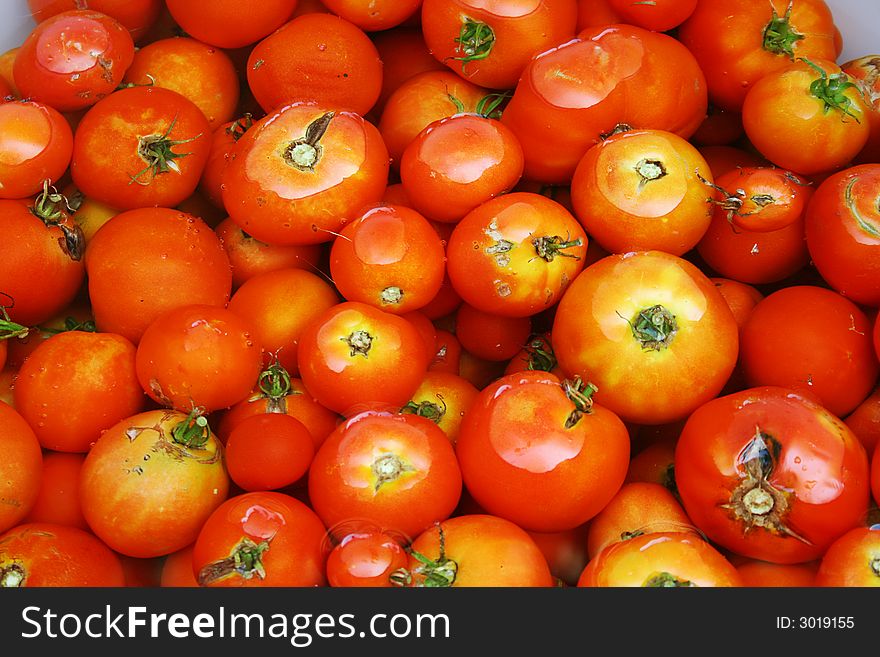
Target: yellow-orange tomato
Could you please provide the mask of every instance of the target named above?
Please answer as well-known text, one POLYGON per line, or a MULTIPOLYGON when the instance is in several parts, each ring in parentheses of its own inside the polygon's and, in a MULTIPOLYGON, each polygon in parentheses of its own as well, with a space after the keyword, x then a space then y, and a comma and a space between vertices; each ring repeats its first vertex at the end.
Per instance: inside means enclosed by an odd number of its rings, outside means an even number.
POLYGON ((441 371, 429 371, 409 402, 401 408, 401 413, 411 413, 425 417, 435 422, 454 445, 457 440, 462 421, 478 395, 478 391, 474 385, 457 374, 441 371))
POLYGON ((880 587, 880 524, 869 527, 854 528, 836 540, 828 549, 823 557, 816 576, 816 586, 880 587))

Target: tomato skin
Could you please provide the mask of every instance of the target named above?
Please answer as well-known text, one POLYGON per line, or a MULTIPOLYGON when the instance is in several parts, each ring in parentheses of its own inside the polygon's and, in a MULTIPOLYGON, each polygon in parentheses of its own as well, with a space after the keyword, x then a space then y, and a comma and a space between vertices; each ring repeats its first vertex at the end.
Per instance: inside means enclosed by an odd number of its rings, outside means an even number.
POLYGON ((199 586, 193 573, 192 560, 193 546, 189 546, 167 556, 163 562, 160 578, 160 587, 195 588, 199 586))
POLYGON ((19 199, 37 194, 42 188, 44 180, 48 179, 51 184, 63 175, 70 161, 73 148, 73 135, 69 125, 62 115, 50 106, 30 101, 0 103, 0 176, 0 199, 19 199))
POLYGON ((764 232, 779 230, 798 220, 805 211, 813 192, 808 182, 791 172, 771 167, 742 167, 724 174, 715 181, 716 191, 720 188, 726 191, 716 196, 716 212, 723 212, 731 224, 745 231, 764 232))
POLYGON ((106 545, 86 531, 73 527, 48 523, 28 523, 17 526, 0 536, 0 586, 27 587, 121 587, 125 584, 123 570, 119 559, 106 545))
POLYGON ((351 533, 342 538, 329 554, 327 561, 327 576, 329 585, 333 587, 393 587, 390 576, 407 565, 407 555, 398 540, 384 532, 375 530, 351 533))
POLYGON ((679 532, 657 532, 643 535, 609 545, 588 563, 578 582, 578 587, 595 587, 712 586, 735 587, 743 585, 741 579, 735 568, 713 547, 693 533, 679 532), (661 583, 664 576, 677 583, 661 583))
POLYGON ((699 0, 656 0, 650 3, 633 2, 632 0, 608 0, 609 7, 622 18, 622 22, 636 25, 643 28, 659 32, 666 32, 678 26, 690 16, 697 6, 699 0))
POLYGON ((625 421, 641 424, 661 424, 681 419, 719 393, 735 366, 738 350, 738 330, 731 311, 711 281, 689 262, 658 250, 610 256, 588 267, 569 287, 558 307, 552 331, 556 355, 562 369, 572 375, 576 374, 598 386, 596 401, 617 414, 625 421), (665 333, 672 340, 655 342, 645 333, 640 339, 635 329, 644 318, 646 310, 658 317, 670 314, 674 319, 665 333), (699 381, 694 379, 694 371, 700 371, 699 381), (583 308, 592 308, 592 313, 584 313, 583 308), (635 379, 629 373, 639 371, 635 379))
POLYGON ((819 565, 815 562, 800 564, 777 564, 755 560, 748 560, 735 566, 742 579, 745 587, 816 587, 816 572, 819 565))
POLYGON ((712 400, 691 414, 678 441, 675 459, 676 482, 685 508, 692 521, 716 543, 743 556, 783 564, 806 562, 820 557, 836 538, 861 522, 868 508, 868 464, 864 449, 846 425, 812 400, 784 388, 760 387, 712 400), (759 485, 764 494, 748 494, 759 485), (750 517, 755 518, 751 531, 746 531, 750 517))
POLYGON ((456 443, 463 420, 475 401, 478 394, 476 387, 458 374, 444 371, 428 371, 423 381, 408 403, 400 411, 404 413, 410 412, 431 419, 445 433, 452 444, 456 443))
POLYGON ((292 416, 278 413, 265 413, 243 419, 231 432, 227 441, 225 455, 227 468, 232 481, 245 491, 251 491, 279 489, 295 483, 307 473, 314 454, 313 439, 307 428, 292 416))
MULTIPOLYGON (((88 0, 89 9, 109 15, 118 21, 130 32, 132 39, 136 42, 144 38, 149 30, 158 18, 164 3, 160 0, 88 0)), ((84 3, 77 0, 28 0, 28 6, 35 21, 41 22, 64 11, 76 9, 84 3)))
POLYGON ((16 85, 24 97, 48 104, 62 112, 76 111, 93 105, 112 93, 121 82, 124 72, 131 64, 134 53, 134 44, 128 31, 114 19, 97 11, 73 10, 56 15, 37 25, 26 38, 16 56, 13 71, 16 85))
POLYGON ((193 571, 200 586, 221 587, 302 587, 321 586, 325 584, 325 553, 322 546, 326 531, 318 516, 307 506, 295 498, 276 492, 253 492, 231 498, 218 507, 204 523, 195 542, 192 561, 193 571), (258 571, 236 572, 230 558, 244 541, 263 552, 258 556, 264 570, 262 576, 258 571))
POLYGON ((778 386, 799 390, 816 398, 825 408, 841 418, 849 414, 865 399, 873 388, 880 370, 873 347, 870 322, 857 306, 832 290, 812 286, 793 286, 778 290, 756 305, 743 328, 740 357, 749 386, 778 386), (810 321, 799 321, 793 318, 808 309, 810 321))
POLYGON ((764 295, 753 286, 726 278, 715 277, 710 279, 716 287, 729 306, 737 324, 741 332, 756 305, 764 299, 764 295))
POLYGON ((27 523, 49 523, 75 527, 85 530, 89 529, 81 510, 79 495, 80 472, 85 458, 83 454, 52 452, 47 451, 43 457, 41 485, 36 501, 23 522, 27 523))
POLYGON ((29 512, 36 502, 40 491, 42 475, 42 455, 39 443, 32 429, 23 417, 10 404, 0 401, 0 448, 5 457, 0 461, 0 497, 4 502, 0 507, 0 531, 4 531, 18 524, 29 512))
POLYGON ((314 509, 328 528, 352 519, 365 519, 385 530, 399 532, 409 537, 416 536, 432 524, 450 516, 458 503, 462 485, 461 474, 450 441, 432 421, 413 415, 399 415, 378 411, 365 411, 344 422, 326 440, 316 454, 309 472, 309 497, 314 509))
POLYGON ((869 139, 865 146, 855 159, 858 164, 876 162, 880 159, 880 79, 878 75, 880 71, 880 61, 875 55, 867 55, 851 61, 841 64, 842 70, 849 75, 860 88, 868 105, 867 117, 870 130, 869 139))
POLYGON ((87 247, 85 257, 89 295, 96 322, 100 330, 119 334, 137 344, 149 324, 161 314, 176 307, 192 304, 226 305, 229 299, 232 278, 227 257, 215 233, 201 220, 185 213, 165 208, 144 208, 117 214, 101 228, 87 247))
POLYGON ((171 410, 156 410, 142 413, 121 421, 102 434, 87 456, 81 472, 80 491, 83 513, 92 531, 115 551, 137 558, 149 558, 169 554, 192 544, 208 517, 226 498, 228 482, 220 445, 209 429, 206 442, 200 447, 189 447, 175 441, 171 434, 174 427, 188 419, 185 414, 171 410), (119 517, 127 518, 125 524, 118 521, 119 517))
POLYGON ((113 334, 70 331, 55 335, 44 341, 35 349, 20 368, 14 393, 16 407, 34 429, 44 448, 64 452, 87 452, 103 431, 123 419, 137 413, 143 408, 145 399, 135 372, 135 347, 123 337, 113 334))
POLYGON ((455 447, 466 487, 477 502, 490 513, 511 521, 528 530, 550 532, 572 529, 593 517, 606 505, 623 483, 629 461, 629 436, 622 422, 610 411, 596 404, 586 413, 581 413, 557 377, 545 372, 523 372, 506 375, 482 391, 464 419, 455 447))
POLYGON ((875 307, 880 306, 880 213, 878 207, 880 176, 880 164, 865 164, 845 169, 827 178, 814 193, 806 212, 806 238, 810 256, 822 277, 837 291, 857 303, 875 307))
POLYGON ((278 29, 290 18, 297 6, 297 0, 266 0, 255 5, 251 3, 244 4, 236 0, 216 0, 212 2, 211 11, 206 12, 203 3, 198 0, 166 0, 167 7, 175 21, 182 27, 185 32, 200 40, 222 48, 239 48, 256 42, 278 29))
POLYGON ((382 88, 379 97, 372 111, 381 115, 390 96, 407 81, 416 75, 428 71, 446 71, 446 67, 435 59, 428 50, 420 27, 400 26, 389 30, 384 30, 370 35, 383 64, 382 88))
POLYGON ((860 527, 854 528, 836 540, 824 554, 816 576, 815 586, 824 587, 880 587, 880 526, 876 525, 870 527, 860 527))
POLYGON ((869 457, 873 455, 876 446, 880 440, 880 387, 878 387, 848 416, 843 420, 858 438, 866 450, 869 457))

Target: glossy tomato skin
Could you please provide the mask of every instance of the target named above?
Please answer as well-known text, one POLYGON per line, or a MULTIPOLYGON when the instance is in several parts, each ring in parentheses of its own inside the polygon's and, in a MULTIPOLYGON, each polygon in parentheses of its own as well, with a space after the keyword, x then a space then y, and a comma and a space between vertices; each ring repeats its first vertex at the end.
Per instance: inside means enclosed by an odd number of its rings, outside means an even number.
POLYGON ((724 298, 731 310, 741 332, 754 308, 765 296, 753 286, 726 278, 715 277, 710 279, 724 298))
POLYGON ((344 422, 326 440, 316 454, 309 473, 309 496, 314 509, 328 528, 349 520, 365 519, 385 530, 399 532, 408 537, 414 537, 431 525, 450 516, 458 503, 462 485, 461 474, 450 441, 434 423, 422 417, 378 411, 365 411, 344 422))
POLYGON ((230 478, 241 488, 246 491, 273 490, 294 484, 307 473, 315 450, 312 437, 305 425, 290 415, 279 413, 264 413, 245 418, 233 429, 226 443, 225 459, 230 478))
POLYGON ((869 139, 865 146, 855 159, 858 164, 876 162, 880 159, 880 76, 880 59, 873 55, 867 55, 841 64, 842 70, 847 73, 860 88, 868 105, 867 117, 870 129, 869 139))
POLYGON ((816 585, 816 573, 819 563, 813 562, 798 564, 777 564, 755 560, 747 560, 742 563, 738 563, 736 567, 743 581, 743 586, 754 587, 812 587, 816 585))
POLYGON ((40 491, 34 504, 24 521, 29 523, 36 522, 44 522, 75 527, 88 531, 88 526, 82 513, 79 497, 79 483, 81 469, 85 458, 84 454, 53 452, 46 452, 43 457, 41 484, 40 491))
POLYGON ((578 587, 706 587, 736 587, 742 585, 741 579, 733 565, 708 543, 700 538, 696 533, 674 531, 645 534, 609 545, 590 561, 578 581, 578 587))
POLYGON ((692 14, 698 4, 698 0, 659 0, 649 3, 632 2, 632 0, 608 0, 609 5, 613 11, 620 15, 624 22, 655 31, 664 32, 678 26, 692 14))
MULTIPOLYGON (((121 23, 129 32, 135 42, 146 36, 148 30, 156 21, 159 17, 163 4, 162 0, 88 0, 88 6, 91 10, 109 15, 121 23)), ((28 6, 35 21, 41 22, 62 12, 80 8, 81 0, 28 0, 28 6)))
POLYGON ((0 531, 4 531, 18 524, 28 513, 36 502, 40 490, 42 474, 42 455, 39 443, 33 431, 25 419, 10 404, 0 401, 0 447, 5 457, 0 463, 0 499, 9 500, 0 506, 0 531))
POLYGON ((398 539, 381 530, 358 531, 345 535, 329 554, 327 561, 327 576, 329 585, 335 587, 389 587, 394 586, 391 579, 392 575, 407 566, 407 554, 398 539))
POLYGON ((200 446, 184 444, 175 439, 173 432, 179 424, 188 422, 188 415, 172 410, 156 410, 142 413, 125 419, 107 430, 89 452, 81 472, 80 491, 83 513, 92 531, 118 553, 139 558, 149 558, 169 554, 185 547, 194 541, 206 519, 227 497, 228 479, 222 458, 222 448, 209 428, 201 437, 207 440, 200 446), (119 517, 127 518, 120 524, 119 517))
POLYGON ((420 415, 434 421, 454 446, 458 438, 463 420, 475 401, 479 392, 474 385, 457 374, 445 371, 428 371, 423 381, 408 403, 400 411, 420 415))
POLYGON ((558 307, 552 331, 556 355, 563 370, 597 385, 596 401, 619 415, 623 420, 643 424, 661 424, 681 419, 719 393, 733 370, 738 354, 738 330, 731 311, 711 281, 688 261, 656 250, 609 256, 588 267, 570 286, 558 307), (665 327, 657 334, 647 322, 665 327))
POLYGON ((49 523, 28 523, 17 526, 0 536, 0 587, 121 587, 125 585, 122 565, 117 555, 96 537, 82 529, 49 523))
POLYGON ((806 217, 806 238, 811 258, 822 277, 836 290, 856 303, 875 307, 880 306, 880 211, 880 164, 865 164, 845 169, 827 178, 816 191, 808 207, 806 217))
POLYGON ((593 403, 585 413, 575 393, 552 374, 541 372, 522 372, 505 376, 483 390, 465 417, 455 448, 466 487, 477 502, 490 513, 509 520, 527 530, 549 532, 572 529, 593 517, 606 505, 623 483, 629 460, 629 437, 623 422, 610 411, 593 403))
POLYGON ((317 515, 308 507, 297 499, 278 492, 253 492, 231 498, 217 508, 205 522, 195 542, 192 563, 194 574, 200 586, 221 587, 257 587, 270 586, 303 587, 320 586, 325 583, 325 553, 323 546, 326 530, 317 515), (235 556, 245 554, 255 557, 244 562, 254 564, 254 568, 237 567, 235 556))
POLYGON ((223 202, 232 219, 247 233, 270 244, 314 244, 332 241, 343 224, 366 205, 380 200, 387 184, 388 162, 387 151, 376 128, 356 114, 306 103, 296 103, 281 108, 254 124, 237 143, 224 174, 223 202))
POLYGON ((152 206, 175 207, 195 191, 207 161, 211 144, 211 127, 201 110, 190 100, 174 91, 156 86, 126 88, 115 92, 101 101, 84 116, 76 131, 70 172, 77 187, 86 195, 123 210, 152 206))
POLYGON ((37 347, 20 368, 14 393, 16 407, 29 422, 45 448, 65 452, 87 452, 105 430, 119 421, 137 413, 143 408, 145 399, 135 373, 135 348, 128 340, 116 334, 69 331, 52 336, 37 347))
POLYGON ((834 540, 863 520, 868 504, 868 464, 864 449, 846 425, 818 404, 788 389, 761 386, 709 401, 690 416, 678 441, 675 458, 676 481, 684 507, 692 521, 716 543, 744 556, 782 564, 806 562, 820 557, 834 540))
POLYGON ((851 530, 836 540, 828 549, 823 557, 816 576, 816 586, 831 587, 880 587, 880 524, 869 527, 858 527, 851 530))
POLYGON ((61 114, 50 106, 30 101, 0 103, 0 175, 0 199, 19 199, 37 194, 42 188, 44 180, 48 179, 51 184, 63 175, 70 161, 73 148, 73 136, 70 126, 61 114))
MULTIPOLYGON (((694 55, 706 74, 710 98, 713 103, 727 110, 739 111, 750 88, 763 76, 785 66, 798 57, 834 60, 837 56, 832 15, 824 0, 777 0, 755 3, 750 0, 701 0, 692 14, 679 28, 679 38, 694 55), (774 16, 787 21, 787 26, 793 33, 802 37, 789 40, 782 38, 774 40, 766 31, 774 16), (787 14, 790 5, 791 13, 787 14)), ((780 25, 774 31, 783 37, 786 26, 780 25)))
POLYGON ((764 232, 779 230, 801 218, 805 211, 813 192, 808 181, 789 171, 772 167, 742 167, 724 174, 715 181, 717 192, 719 187, 725 192, 714 200, 721 205, 716 208, 726 212, 726 216, 732 225, 745 231, 764 232))
POLYGON ((205 12, 205 6, 198 0, 167 0, 166 4, 173 18, 187 33, 200 40, 224 48, 239 48, 258 41, 282 26, 291 16, 296 8, 297 0, 269 0, 256 4, 244 4, 235 0, 217 0, 212 3, 211 11, 205 12))
POLYGON ((52 17, 38 25, 28 36, 17 53, 13 69, 16 84, 23 96, 50 105, 60 112, 76 111, 93 105, 114 91, 133 59, 134 45, 130 34, 119 22, 107 15, 94 11, 75 9, 52 17))
POLYGON ((754 309, 741 334, 741 361, 749 386, 777 386, 796 389, 817 399, 826 408, 839 417, 847 416, 865 399, 874 387, 880 368, 874 351, 869 320, 856 305, 833 291, 813 286, 794 286, 781 289, 762 300, 754 309), (809 313, 811 321, 802 322, 794 318, 805 311, 809 313))

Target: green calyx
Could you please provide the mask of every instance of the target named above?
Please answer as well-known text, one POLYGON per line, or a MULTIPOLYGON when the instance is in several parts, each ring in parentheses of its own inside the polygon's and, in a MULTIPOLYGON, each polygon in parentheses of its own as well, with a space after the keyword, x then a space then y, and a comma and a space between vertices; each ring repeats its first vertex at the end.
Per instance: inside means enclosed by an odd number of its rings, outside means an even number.
POLYGON ((784 55, 794 61, 794 44, 806 37, 794 30, 790 22, 793 2, 790 2, 784 15, 780 17, 771 3, 772 18, 764 28, 762 39, 762 45, 765 50, 777 55, 784 55))
POLYGON ((251 579, 256 576, 264 580, 266 576, 266 571, 263 562, 263 555, 271 548, 266 540, 256 543, 245 536, 233 549, 229 557, 209 564, 202 568, 198 575, 197 580, 200 586, 206 586, 214 582, 232 575, 237 575, 247 580, 251 579))
POLYGON ((642 584, 643 587, 656 588, 683 588, 696 587, 697 585, 688 580, 682 579, 670 573, 664 571, 650 577, 642 584))
POLYGON ((495 42, 495 33, 488 24, 464 17, 459 35, 453 40, 457 43, 456 52, 462 53, 453 59, 462 62, 462 72, 467 63, 484 59, 490 55, 495 42))
POLYGON ((411 586, 431 588, 444 588, 453 586, 457 576, 458 568, 458 563, 447 557, 445 547, 445 534, 442 527, 438 522, 437 527, 439 534, 439 554, 437 559, 432 559, 411 548, 407 551, 420 563, 411 570, 404 568, 398 570, 390 575, 391 583, 398 586, 411 586))
POLYGON ((211 434, 207 419, 203 414, 203 409, 199 408, 194 408, 185 419, 173 427, 171 431, 173 441, 188 448, 201 448, 206 444, 211 434))
POLYGON ((826 115, 830 110, 836 110, 860 123, 859 117, 852 111, 853 101, 845 94, 848 89, 857 87, 847 74, 842 72, 829 76, 826 71, 806 58, 799 59, 818 73, 820 77, 814 80, 810 85, 809 89, 812 96, 823 102, 823 111, 826 115))
POLYGON ((566 429, 573 428, 584 415, 592 413, 593 402, 592 395, 599 390, 593 383, 584 383, 578 375, 572 380, 565 379, 562 383, 563 391, 575 407, 568 416, 564 425, 566 429))
POLYGON ((175 116, 164 133, 160 134, 154 134, 140 137, 138 142, 137 155, 147 164, 143 169, 131 177, 129 184, 136 183, 143 186, 147 186, 158 175, 170 172, 181 174, 180 167, 176 160, 192 155, 189 153, 175 153, 172 149, 176 146, 192 142, 200 138, 201 134, 186 139, 176 140, 169 138, 179 117, 175 116), (149 180, 145 181, 141 179, 149 173, 149 180))
POLYGON ((669 346, 678 331, 678 326, 675 316, 663 306, 658 304, 642 310, 631 320, 626 320, 629 325, 635 338, 641 345, 644 350, 659 351, 669 346))
POLYGON ((582 246, 583 242, 579 237, 573 240, 564 239, 559 236, 545 236, 538 238, 534 238, 532 242, 538 256, 548 262, 552 262, 557 256, 566 257, 579 260, 580 256, 574 254, 566 253, 565 249, 582 246))

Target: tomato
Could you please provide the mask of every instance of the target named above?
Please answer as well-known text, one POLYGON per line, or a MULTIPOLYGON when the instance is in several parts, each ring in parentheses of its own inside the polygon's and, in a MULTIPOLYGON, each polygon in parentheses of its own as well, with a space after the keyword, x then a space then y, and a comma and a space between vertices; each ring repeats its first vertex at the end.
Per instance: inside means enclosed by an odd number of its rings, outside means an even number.
POLYGON ((83 454, 53 452, 47 452, 43 456, 42 472, 40 490, 30 511, 22 522, 29 523, 50 523, 74 527, 85 530, 89 529, 82 512, 79 497, 79 484, 81 469, 85 458, 83 454))
POLYGON ((398 532, 410 537, 417 535, 433 523, 448 518, 457 505, 461 492, 461 474, 451 444, 443 432, 432 421, 413 415, 374 411, 365 411, 344 422, 324 442, 315 456, 309 474, 309 496, 314 509, 328 528, 352 519, 364 519, 376 524, 383 529, 398 532))
POLYGON ((71 217, 82 232, 86 246, 101 227, 115 215, 119 214, 119 210, 97 200, 88 198, 71 183, 64 188, 63 192, 71 211, 71 217))
POLYGON ((300 269, 287 268, 252 276, 234 293, 228 305, 228 309, 251 324, 265 352, 275 354, 280 362, 289 373, 296 375, 298 371, 297 358, 300 337, 308 324, 337 304, 339 300, 336 291, 326 282, 314 274, 300 269))
POLYGON ((690 263, 672 255, 656 251, 610 256, 590 266, 570 285, 558 308, 553 327, 556 355, 563 370, 593 383, 599 388, 595 400, 627 421, 646 424, 660 424, 680 419, 719 393, 733 370, 738 352, 737 326, 730 309, 711 281, 690 263))
POLYGON ((623 483, 629 460, 629 436, 622 422, 614 413, 592 402, 589 396, 593 389, 570 381, 562 382, 552 374, 540 372, 522 372, 505 376, 483 390, 465 417, 455 446, 466 487, 477 502, 490 513, 509 520, 526 529, 545 532, 561 531, 574 528, 593 517, 607 504, 623 483))
POLYGON ((17 526, 0 536, 0 588, 39 587, 120 587, 124 585, 123 569, 118 557, 105 545, 91 534, 78 528, 48 523, 30 523, 17 526))
POLYGON ((706 75, 711 102, 725 109, 739 111, 748 92, 758 80, 800 58, 835 60, 837 56, 832 14, 824 0, 772 0, 756 3, 751 0, 700 0, 695 11, 679 28, 678 35, 684 45, 693 53, 706 75))
POLYGON ((571 182, 571 195, 575 213, 587 233, 606 250, 613 253, 655 249, 678 255, 684 254, 695 246, 708 228, 712 212, 703 181, 713 179, 707 164, 695 147, 677 135, 659 130, 629 130, 610 136, 588 150, 578 164, 571 182))
POLYGON ((880 387, 878 387, 854 409, 844 420, 847 425, 859 439, 870 458, 875 450, 876 445, 880 442, 880 387))
POLYGON ((461 515, 442 522, 424 532, 414 540, 411 546, 407 569, 398 579, 401 585, 417 587, 549 587, 554 585, 547 561, 534 541, 526 532, 511 522, 490 515, 461 515))
POLYGON ((402 23, 419 10, 422 0, 376 0, 370 3, 366 4, 359 0, 323 0, 323 4, 335 14, 349 21, 365 31, 377 31, 392 28, 402 23))
POLYGON ((578 0, 578 9, 577 32, 581 31, 589 27, 609 25, 623 22, 621 18, 614 10, 611 6, 610 0, 578 0))
POLYGON ((343 228, 339 238, 333 242, 330 254, 330 274, 339 291, 347 300, 364 303, 390 313, 401 314, 416 310, 428 304, 440 290, 445 269, 443 244, 429 222, 419 213, 406 207, 378 204, 367 208, 343 228))
POLYGON ((436 352, 437 331, 430 319, 419 311, 411 311, 400 315, 405 319, 411 323, 420 335, 424 347, 429 360, 432 360, 436 352))
POLYGON ((456 336, 464 350, 479 359, 496 362, 509 360, 525 345, 531 332, 531 323, 529 317, 511 317, 485 312, 465 303, 457 309, 455 323, 456 336))
POLYGON ((92 106, 114 91, 121 81, 126 70, 131 64, 134 53, 134 44, 126 28, 109 16, 96 11, 72 10, 57 15, 38 24, 26 38, 16 56, 13 69, 15 83, 23 97, 49 105, 60 112, 69 112, 92 106))
POLYGON ((387 151, 376 128, 356 114, 346 111, 326 110, 311 103, 297 103, 282 108, 254 124, 239 140, 224 173, 223 202, 232 219, 249 235, 271 244, 312 244, 331 241, 342 225, 365 206, 380 199, 386 186, 388 169, 387 151))
POLYGON ((753 166, 757 167, 766 164, 765 160, 756 153, 731 146, 721 145, 723 146, 700 146, 699 151, 709 165, 711 171, 716 179, 727 172, 739 167, 753 166))
POLYGON ((527 532, 539 548, 547 561, 553 577, 568 586, 574 586, 580 574, 588 562, 586 547, 586 536, 588 523, 572 529, 560 532, 547 533, 533 532, 527 532))
POLYGON ((190 100, 173 91, 156 86, 126 88, 115 92, 95 105, 83 118, 75 134, 71 173, 76 186, 86 195, 123 210, 152 206, 174 207, 195 191, 207 160, 210 148, 210 126, 201 110, 190 100))
POLYGON ((192 564, 199 586, 224 587, 298 587, 319 586, 324 584, 325 555, 322 545, 325 533, 324 525, 311 509, 293 497, 278 492, 255 492, 241 495, 227 500, 204 522, 194 546, 192 564))
POLYGON ((156 86, 177 92, 191 100, 205 116, 212 131, 233 118, 239 99, 239 81, 231 59, 222 50, 189 38, 177 37, 153 42, 138 49, 122 81, 131 84, 156 86))
POLYGON ((654 483, 663 486, 677 497, 677 487, 675 482, 674 459, 675 447, 678 436, 676 435, 673 440, 665 440, 651 444, 639 451, 631 460, 625 483, 638 482, 654 483))
POLYGON ((429 371, 457 374, 460 372, 461 356, 462 351, 460 343, 455 335, 448 331, 442 330, 438 330, 436 334, 435 350, 429 367, 429 371))
POLYGON ((709 104, 707 111, 707 115, 695 133, 691 137, 692 142, 703 147, 708 146, 718 146, 731 144, 737 141, 744 135, 741 113, 722 109, 709 104))
POLYGON ((426 42, 434 57, 464 78, 482 86, 503 89, 515 86, 523 69, 533 56, 569 39, 574 36, 577 14, 576 2, 572 0, 504 0, 488 3, 477 0, 425 0, 422 4, 421 23, 426 42))
POLYGON ((697 0, 654 0, 650 3, 636 2, 632 0, 609 0, 609 4, 612 10, 621 16, 623 22, 659 32, 664 32, 678 26, 692 14, 698 4, 697 0))
POLYGON ((145 400, 135 372, 135 347, 125 338, 114 334, 70 331, 57 334, 42 342, 31 354, 20 368, 14 392, 15 406, 32 427, 44 448, 65 452, 87 452, 105 429, 142 410, 145 400))
POLYGON ((764 295, 753 286, 730 279, 716 277, 710 279, 727 303, 741 332, 756 305, 763 299, 764 295))
POLYGON ((142 40, 146 35, 148 30, 156 21, 164 4, 161 0, 89 0, 85 3, 80 0, 28 0, 28 6, 35 21, 41 22, 62 12, 80 8, 87 4, 90 10, 109 15, 121 23, 130 33, 135 42, 142 40))
POLYGON ((847 164, 866 144, 870 132, 866 116, 868 109, 860 91, 833 61, 820 59, 796 62, 763 77, 752 86, 745 98, 742 109, 742 119, 747 137, 761 154, 777 166, 807 175, 839 169, 847 164))
POLYGON ((474 385, 457 374, 444 371, 429 371, 409 402, 400 409, 400 413, 411 413, 434 421, 445 434, 453 445, 456 443, 463 420, 477 398, 478 391, 474 385))
POLYGON ((144 391, 157 403, 186 412, 198 406, 207 412, 229 407, 247 397, 256 383, 262 368, 262 350, 258 335, 252 324, 230 310, 206 305, 188 305, 173 309, 158 317, 146 329, 137 347, 136 358, 137 377, 144 391))
MULTIPOLYGON (((485 313, 515 318, 524 318, 555 305, 562 296, 567 286, 582 270, 588 239, 578 222, 563 206, 541 195, 527 192, 513 192, 484 203, 465 216, 456 226, 449 240, 447 251, 449 276, 455 290, 468 304, 485 313)), ((522 339, 517 348, 526 343, 522 339)))
POLYGON ((777 564, 755 560, 747 560, 736 566, 744 585, 748 587, 811 587, 815 586, 818 564, 814 562, 803 564, 777 564))
POLYGON ((361 408, 377 403, 399 407, 406 403, 421 382, 427 368, 428 360, 420 337, 414 326, 406 320, 368 305, 356 302, 345 302, 330 309, 311 322, 301 334, 298 355, 298 367, 305 385, 321 405, 345 415, 355 413, 361 408))
POLYGON ((867 55, 842 64, 841 69, 851 77, 853 81, 861 90, 868 107, 867 118, 869 126, 869 139, 865 146, 855 159, 856 163, 867 163, 880 161, 880 59, 875 55, 867 55))
POLYGON ((220 446, 204 419, 171 410, 154 410, 136 415, 121 421, 102 434, 87 456, 81 472, 80 495, 83 513, 92 531, 116 552, 139 558, 148 558, 170 554, 192 543, 209 516, 226 498, 228 483, 220 446))
POLYGON ((0 103, 0 199, 17 199, 31 196, 42 190, 45 179, 51 184, 63 175, 70 161, 73 148, 73 136, 69 125, 62 115, 50 106, 34 102, 24 101, 0 103))
POLYGON ((830 411, 840 417, 849 414, 866 398, 875 385, 880 368, 873 347, 870 322, 857 306, 833 291, 813 286, 796 286, 784 288, 768 296, 755 307, 742 332, 741 359, 749 386, 771 385, 796 389, 813 396, 830 411), (809 308, 810 321, 791 321, 809 308))
POLYGON ((792 172, 770 167, 744 167, 727 172, 718 178, 712 186, 720 195, 714 199, 716 213, 722 212, 732 225, 745 231, 764 232, 779 230, 797 221, 803 215, 813 193, 808 182, 792 172))
POLYGON ((192 562, 193 546, 189 546, 167 556, 164 560, 160 577, 160 587, 181 587, 194 588, 200 586, 195 578, 193 571, 192 562))
POLYGON ((116 333, 137 344, 150 323, 161 314, 176 307, 193 304, 226 305, 231 291, 231 275, 228 259, 215 233, 201 220, 185 213, 165 208, 144 208, 118 214, 105 224, 89 243, 85 257, 89 296, 97 325, 101 330, 116 333))
POLYGON ((240 2, 240 0, 214 0, 209 11, 205 11, 205 5, 199 0, 166 0, 167 7, 174 19, 186 33, 202 41, 223 48, 239 48, 259 41, 279 28, 292 16, 297 5, 297 0, 262 0, 257 4, 240 2))
POLYGON ((42 468, 42 455, 39 443, 32 429, 21 415, 10 405, 0 401, 0 449, 5 457, 0 462, 0 531, 4 531, 16 525, 25 518, 36 503, 41 488, 42 468))
POLYGON ((312 436, 306 427, 292 416, 278 413, 264 413, 245 418, 233 428, 226 442, 226 464, 231 480, 245 491, 254 491, 279 489, 295 483, 307 473, 315 451, 312 436))
POLYGON ((818 404, 786 388, 753 388, 707 402, 690 416, 678 441, 675 458, 676 480, 684 507, 690 518, 713 542, 744 556, 782 564, 809 561, 820 557, 833 541, 863 520, 868 504, 868 464, 864 449, 846 425, 818 404))
POLYGON ((313 13, 297 17, 258 43, 249 56, 247 67, 247 82, 257 102, 267 112, 285 104, 301 101, 313 101, 319 105, 333 109, 347 110, 364 116, 378 100, 382 82, 382 63, 374 45, 362 30, 350 22, 332 14, 313 13))
POLYGON ((733 565, 708 543, 694 533, 674 531, 645 534, 610 544, 589 562, 578 582, 578 587, 734 587, 742 585, 742 580, 733 565))
POLYGON ((549 334, 535 334, 529 337, 527 343, 520 352, 513 357, 505 368, 505 374, 509 374, 524 371, 537 371, 550 372, 560 378, 564 378, 565 374, 561 369, 558 364, 549 334))
POLYGON ((374 528, 357 530, 346 534, 334 547, 328 556, 327 563, 327 577, 329 585, 333 587, 394 587, 391 577, 407 566, 407 554, 398 539, 386 532, 374 528))
POLYGON ((875 448, 871 467, 871 489, 875 502, 880 506, 880 455, 880 450, 875 448))
POLYGON ((836 540, 824 554, 816 576, 815 585, 826 587, 880 587, 880 524, 869 527, 860 527, 854 528, 836 540))
POLYGON ((524 177, 540 182, 567 183, 584 153, 604 135, 621 123, 640 129, 647 128, 666 130, 687 139, 697 128, 705 116, 707 104, 705 79, 696 61, 683 45, 671 37, 632 26, 616 25, 587 28, 574 39, 543 52, 527 64, 501 119, 521 141, 525 157, 524 177))
MULTIPOLYGON (((378 99, 372 111, 381 115, 389 97, 408 80, 418 74, 429 71, 446 71, 447 69, 431 55, 425 42, 420 27, 399 26, 395 28, 376 32, 370 36, 383 64, 382 88, 378 99)), ((414 111, 420 108, 410 107, 414 111)), ((391 152, 391 144, 387 144, 391 152)))
POLYGON ((876 307, 880 305, 880 209, 880 164, 866 164, 846 169, 829 177, 818 188, 812 198, 806 213, 806 238, 810 256, 819 272, 831 287, 857 303, 876 307))

